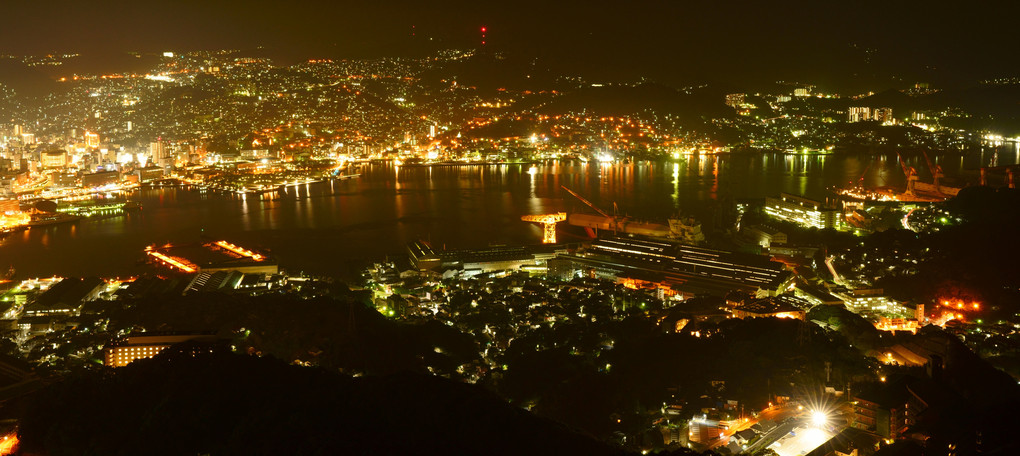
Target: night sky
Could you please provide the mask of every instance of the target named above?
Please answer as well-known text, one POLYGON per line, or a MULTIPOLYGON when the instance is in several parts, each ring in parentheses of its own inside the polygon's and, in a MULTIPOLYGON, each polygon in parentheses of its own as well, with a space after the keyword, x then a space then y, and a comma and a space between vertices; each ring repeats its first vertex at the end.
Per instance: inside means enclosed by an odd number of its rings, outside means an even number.
POLYGON ((559 70, 609 77, 648 76, 673 82, 737 82, 753 79, 788 79, 823 83, 865 78, 907 83, 921 80, 945 83, 1019 74, 1016 56, 1020 48, 1015 20, 1020 7, 1006 2, 820 2, 637 1, 443 1, 332 2, 320 0, 223 2, 194 0, 153 2, 106 1, 90 2, 59 0, 55 2, 6 2, 0 36, 0 52, 19 54, 70 50, 93 55, 117 52, 266 47, 283 56, 298 58, 418 54, 439 48, 478 46, 480 26, 488 27, 487 48, 511 54, 544 59, 559 70))

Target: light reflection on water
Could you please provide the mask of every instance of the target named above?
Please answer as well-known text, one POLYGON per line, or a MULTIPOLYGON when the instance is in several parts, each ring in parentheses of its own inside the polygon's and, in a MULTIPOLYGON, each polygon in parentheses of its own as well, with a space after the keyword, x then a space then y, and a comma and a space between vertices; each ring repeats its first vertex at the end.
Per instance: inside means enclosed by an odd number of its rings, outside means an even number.
MULTIPOLYGON (((673 161, 642 161, 609 163, 553 162, 531 165, 440 167, 393 166, 386 164, 362 165, 361 178, 291 187, 282 192, 259 195, 220 194, 168 188, 143 190, 134 196, 145 207, 142 211, 107 219, 79 221, 76 225, 43 226, 5 238, 0 245, 0 270, 13 263, 21 277, 82 274, 127 275, 146 270, 137 264, 145 245, 169 242, 198 242, 202 235, 227 239, 250 248, 269 249, 285 268, 325 274, 336 273, 346 259, 374 257, 402 252, 404 244, 419 237, 429 239, 438 246, 463 247, 541 242, 541 227, 520 221, 520 215, 566 211, 592 211, 560 188, 564 184, 609 212, 615 202, 621 213, 660 221, 679 211, 701 215, 710 200, 721 198, 760 198, 786 191, 824 199, 828 187, 848 184, 862 178, 868 186, 903 186, 903 174, 896 155, 787 156, 779 154, 751 155, 692 156, 673 161)), ((995 154, 987 152, 969 155, 942 155, 934 157, 948 177, 976 182, 978 164, 987 163, 995 154)), ((922 156, 907 156, 904 161, 918 170, 922 180, 931 179, 922 156)), ((1012 145, 997 154, 999 165, 1016 163, 1020 157, 1012 145)))

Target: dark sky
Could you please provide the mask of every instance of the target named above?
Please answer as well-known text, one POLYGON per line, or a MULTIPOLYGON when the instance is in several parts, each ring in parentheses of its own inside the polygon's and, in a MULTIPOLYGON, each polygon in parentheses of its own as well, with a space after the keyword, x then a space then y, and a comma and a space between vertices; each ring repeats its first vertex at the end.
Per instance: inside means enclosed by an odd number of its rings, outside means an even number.
POLYGON ((227 2, 190 0, 150 2, 57 0, 5 2, 0 33, 0 52, 19 53, 50 51, 105 52, 268 47, 300 57, 389 55, 419 52, 432 47, 472 47, 478 44, 480 26, 488 27, 487 47, 520 55, 537 56, 564 67, 627 76, 638 74, 681 80, 742 80, 755 75, 767 80, 782 78, 822 81, 844 77, 965 80, 1020 73, 1018 28, 1014 21, 1020 8, 1009 3, 966 2, 754 1, 532 1, 333 1, 316 0, 227 2), (414 25, 416 42, 409 37, 414 25))

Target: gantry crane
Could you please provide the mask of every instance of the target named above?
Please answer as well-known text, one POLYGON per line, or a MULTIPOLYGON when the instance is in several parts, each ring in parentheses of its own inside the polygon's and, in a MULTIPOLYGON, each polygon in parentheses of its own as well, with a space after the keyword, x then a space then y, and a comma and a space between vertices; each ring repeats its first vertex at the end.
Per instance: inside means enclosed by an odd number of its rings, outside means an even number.
POLYGON ((906 185, 905 194, 912 196, 916 195, 915 194, 915 183, 918 179, 918 177, 916 169, 907 165, 903 159, 903 157, 897 151, 897 155, 905 176, 907 180, 906 185))
POLYGON ((544 229, 543 244, 553 244, 557 242, 556 235, 556 224, 567 219, 567 214, 563 212, 535 215, 526 215, 521 217, 522 221, 534 222, 542 224, 544 229))
POLYGON ((980 168, 980 185, 984 186, 987 185, 987 172, 1000 171, 1004 170, 1006 173, 1006 183, 1008 188, 1016 188, 1015 181, 1015 174, 1020 165, 1005 165, 1007 166, 984 167, 980 168))
POLYGON ((937 192, 941 193, 940 180, 945 175, 940 165, 934 163, 929 157, 926 151, 922 150, 925 159, 928 167, 933 176, 933 183, 935 187, 937 192))

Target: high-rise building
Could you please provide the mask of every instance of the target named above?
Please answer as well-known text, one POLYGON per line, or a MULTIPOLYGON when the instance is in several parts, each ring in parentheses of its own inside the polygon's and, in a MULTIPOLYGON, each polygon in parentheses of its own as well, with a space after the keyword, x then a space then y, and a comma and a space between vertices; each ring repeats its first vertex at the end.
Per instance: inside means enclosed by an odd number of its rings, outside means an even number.
POLYGON ((98 148, 100 143, 100 137, 98 133, 94 133, 86 131, 84 134, 85 143, 87 148, 92 149, 98 148))
POLYGON ((892 116, 892 108, 886 107, 881 107, 874 110, 872 114, 872 119, 884 123, 893 123, 894 120, 892 116))
POLYGON ((172 154, 169 148, 159 137, 157 141, 150 143, 150 160, 165 170, 169 170, 173 164, 172 154))
POLYGON ((856 122, 867 121, 872 119, 871 112, 870 108, 866 107, 850 107, 848 111, 848 122, 856 122))

